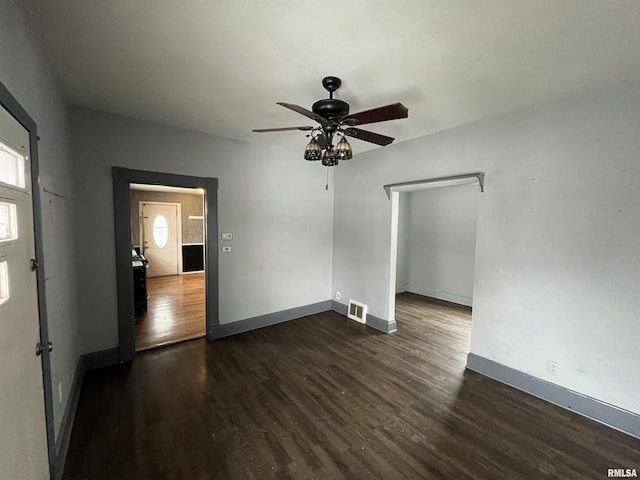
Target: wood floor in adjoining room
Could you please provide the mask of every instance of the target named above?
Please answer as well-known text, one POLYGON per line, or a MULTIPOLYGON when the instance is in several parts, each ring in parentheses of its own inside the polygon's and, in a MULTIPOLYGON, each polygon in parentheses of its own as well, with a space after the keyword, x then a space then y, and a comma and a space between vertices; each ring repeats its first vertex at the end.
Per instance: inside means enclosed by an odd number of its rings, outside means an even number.
POLYGON ((242 479, 246 478, 339 479, 606 479, 608 468, 640 468, 640 441, 463 368, 469 347, 470 309, 438 303, 413 294, 400 294, 397 300, 397 332, 385 335, 330 311, 212 342, 197 340, 139 354, 133 363, 88 372, 84 380, 66 463, 64 479, 242 479))
POLYGON ((205 284, 204 273, 147 278, 148 310, 136 321, 135 330, 135 343, 137 351, 200 337, 205 334, 205 284))

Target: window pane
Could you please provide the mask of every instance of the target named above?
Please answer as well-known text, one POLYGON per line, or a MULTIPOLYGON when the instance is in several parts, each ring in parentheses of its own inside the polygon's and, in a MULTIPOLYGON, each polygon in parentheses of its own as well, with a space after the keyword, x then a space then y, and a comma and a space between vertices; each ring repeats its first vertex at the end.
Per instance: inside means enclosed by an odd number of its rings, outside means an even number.
POLYGON ((0 142, 0 182, 22 188, 25 188, 25 166, 24 157, 0 142))
POLYGON ((16 211, 16 206, 13 204, 0 202, 0 241, 12 240, 17 238, 16 211))
POLYGON ((156 244, 160 249, 166 246, 168 239, 168 225, 167 221, 163 215, 159 214, 154 220, 153 227, 153 232, 154 240, 156 244))

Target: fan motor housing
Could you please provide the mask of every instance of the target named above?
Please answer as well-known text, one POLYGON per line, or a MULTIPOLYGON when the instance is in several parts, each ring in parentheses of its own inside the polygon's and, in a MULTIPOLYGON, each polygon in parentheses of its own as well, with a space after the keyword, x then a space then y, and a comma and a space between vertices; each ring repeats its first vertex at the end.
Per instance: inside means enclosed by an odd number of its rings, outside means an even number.
POLYGON ((329 120, 339 121, 341 117, 348 115, 349 111, 349 104, 343 101, 336 99, 324 99, 315 102, 312 107, 312 111, 316 114, 321 116, 329 120))

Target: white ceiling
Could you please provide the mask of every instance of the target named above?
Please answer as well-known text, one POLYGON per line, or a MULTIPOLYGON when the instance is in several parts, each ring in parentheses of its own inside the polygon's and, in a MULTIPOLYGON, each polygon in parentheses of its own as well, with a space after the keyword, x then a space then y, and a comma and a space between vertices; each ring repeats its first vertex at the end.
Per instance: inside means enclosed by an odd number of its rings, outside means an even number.
MULTIPOLYGON (((251 129, 315 124, 305 117, 275 104, 279 100, 310 108, 313 102, 328 95, 320 83, 325 75, 338 75, 344 82, 336 97, 351 103, 351 113, 399 101, 409 107, 409 118, 367 126, 373 131, 392 136, 401 141, 626 80, 640 78, 640 1, 631 0, 419 0, 179 0, 19 0, 32 18, 65 98, 69 103, 232 138, 302 150, 306 142, 303 132, 252 133, 251 129)), ((351 143, 355 153, 379 147, 355 140, 351 143)))

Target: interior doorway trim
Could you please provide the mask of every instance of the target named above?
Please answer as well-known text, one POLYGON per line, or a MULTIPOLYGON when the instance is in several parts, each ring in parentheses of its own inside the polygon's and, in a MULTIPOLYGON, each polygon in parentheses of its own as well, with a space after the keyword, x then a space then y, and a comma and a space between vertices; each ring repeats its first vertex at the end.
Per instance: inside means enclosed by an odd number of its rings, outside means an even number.
POLYGON ((478 183, 480 187, 481 192, 484 192, 484 173, 480 172, 465 174, 410 181, 384 185, 383 187, 386 192, 389 199, 391 199, 391 191, 401 192, 426 189, 427 188, 451 186, 478 183))
POLYGON ((465 185, 478 183, 480 187, 480 191, 484 193, 484 179, 485 175, 482 171, 473 173, 404 182, 384 185, 383 187, 388 197, 391 201, 390 222, 390 237, 389 268, 389 279, 387 293, 387 318, 389 323, 395 323, 395 306, 397 265, 400 193, 421 190, 438 187, 465 185))
POLYGON ((204 189, 204 211, 205 233, 204 251, 205 263, 206 338, 212 340, 215 327, 219 325, 218 276, 218 239, 217 198, 218 178, 198 177, 166 173, 136 170, 113 166, 112 171, 114 194, 114 202, 116 245, 116 264, 119 336, 119 361, 132 361, 135 355, 135 329, 133 287, 133 272, 131 266, 132 241, 130 216, 131 206, 130 185, 133 183, 204 189))

